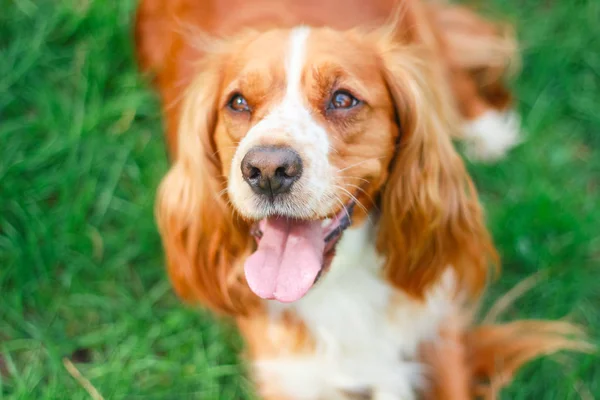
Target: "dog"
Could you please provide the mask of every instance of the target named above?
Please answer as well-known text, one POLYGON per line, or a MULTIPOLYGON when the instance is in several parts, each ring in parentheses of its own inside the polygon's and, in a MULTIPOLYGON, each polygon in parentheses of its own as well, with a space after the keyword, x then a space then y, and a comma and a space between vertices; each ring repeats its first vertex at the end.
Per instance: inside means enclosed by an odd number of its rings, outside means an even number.
POLYGON ((452 140, 462 140, 469 158, 493 162, 518 143, 519 123, 503 80, 516 59, 516 45, 508 29, 461 6, 421 0, 279 0, 142 0, 137 12, 135 30, 137 55, 142 72, 152 75, 162 102, 171 167, 159 188, 156 213, 171 280, 180 297, 234 319, 244 339, 257 390, 264 399, 470 399, 480 395, 492 399, 521 365, 536 356, 564 349, 582 350, 582 342, 564 336, 578 331, 563 322, 521 321, 504 324, 475 324, 472 315, 498 257, 486 225, 476 189, 452 140))

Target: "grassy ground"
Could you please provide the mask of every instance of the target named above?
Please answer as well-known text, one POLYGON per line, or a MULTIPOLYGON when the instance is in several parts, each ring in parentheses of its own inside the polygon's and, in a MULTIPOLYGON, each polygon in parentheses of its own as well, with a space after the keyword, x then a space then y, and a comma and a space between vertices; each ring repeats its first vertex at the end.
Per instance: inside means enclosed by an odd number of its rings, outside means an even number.
MULTIPOLYGON (((71 359, 77 368, 106 399, 250 399, 252 393, 236 355, 241 343, 232 328, 214 321, 204 313, 182 306, 175 298, 164 275, 161 250, 152 215, 154 190, 166 167, 157 102, 136 75, 131 48, 132 1, 97 1, 0 0, 0 253, 0 399, 86 399, 91 397, 64 367, 64 357, 71 359)), ((594 338, 600 337, 600 287, 597 268, 600 262, 600 2, 596 0, 560 1, 496 0, 489 8, 516 21, 524 47, 524 71, 515 85, 528 134, 526 143, 501 164, 491 167, 470 165, 482 193, 493 232, 504 259, 504 274, 490 291, 490 301, 528 275, 544 270, 547 278, 508 311, 507 318, 567 318, 588 326, 594 338)), ((600 399, 600 361, 596 355, 538 360, 520 373, 516 383, 503 393, 505 399, 600 399)))

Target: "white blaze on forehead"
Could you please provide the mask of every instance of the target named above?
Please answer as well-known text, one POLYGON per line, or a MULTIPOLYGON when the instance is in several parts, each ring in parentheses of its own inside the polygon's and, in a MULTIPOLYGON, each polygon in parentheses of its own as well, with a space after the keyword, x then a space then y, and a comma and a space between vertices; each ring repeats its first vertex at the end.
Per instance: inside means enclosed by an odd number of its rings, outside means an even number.
POLYGON ((254 218, 262 218, 269 214, 278 214, 301 218, 327 214, 335 204, 333 178, 328 158, 330 144, 326 130, 313 118, 303 91, 302 79, 306 64, 306 50, 311 28, 302 26, 291 30, 284 60, 286 87, 284 96, 281 102, 273 107, 267 115, 253 127, 241 141, 234 157, 229 182, 229 193, 233 203, 243 215, 254 218), (265 206, 252 191, 241 175, 240 166, 242 159, 251 148, 266 145, 288 146, 299 153, 303 163, 302 177, 294 184, 285 205, 277 204, 265 206))
POLYGON ((301 83, 302 73, 305 62, 306 43, 311 29, 307 27, 298 27, 291 31, 289 42, 290 51, 286 59, 286 75, 287 81, 286 98, 295 97, 301 94, 301 83))

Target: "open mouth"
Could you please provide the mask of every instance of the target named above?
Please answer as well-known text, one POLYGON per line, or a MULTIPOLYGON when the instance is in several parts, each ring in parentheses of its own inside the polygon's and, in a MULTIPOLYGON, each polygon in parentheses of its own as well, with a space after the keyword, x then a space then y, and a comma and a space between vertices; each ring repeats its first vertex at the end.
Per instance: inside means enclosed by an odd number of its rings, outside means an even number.
POLYGON ((293 302, 302 298, 328 269, 335 254, 335 249, 345 229, 351 225, 355 202, 351 201, 329 220, 301 220, 280 216, 269 217, 254 224, 251 231, 257 242, 257 250, 247 259, 244 267, 246 279, 251 290, 260 297, 266 299, 275 299, 282 302, 293 302))

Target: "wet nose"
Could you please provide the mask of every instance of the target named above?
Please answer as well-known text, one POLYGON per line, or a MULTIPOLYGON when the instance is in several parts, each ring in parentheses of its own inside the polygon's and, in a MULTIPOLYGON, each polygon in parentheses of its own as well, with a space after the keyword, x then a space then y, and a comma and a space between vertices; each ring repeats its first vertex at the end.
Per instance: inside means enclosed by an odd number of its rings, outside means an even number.
POLYGON ((241 169, 244 180, 247 182, 255 193, 267 196, 273 200, 276 195, 288 192, 295 181, 299 179, 302 173, 302 161, 298 153, 288 147, 280 147, 266 146, 264 147, 255 147, 249 150, 241 162, 241 169))

